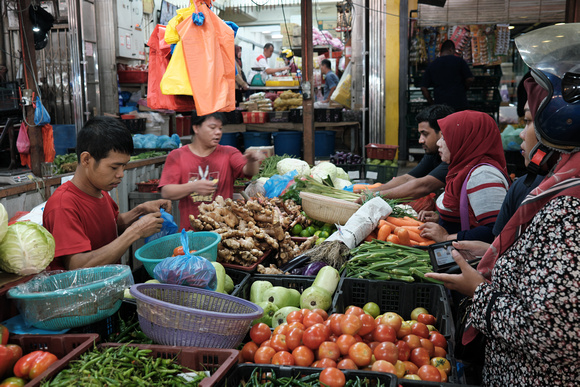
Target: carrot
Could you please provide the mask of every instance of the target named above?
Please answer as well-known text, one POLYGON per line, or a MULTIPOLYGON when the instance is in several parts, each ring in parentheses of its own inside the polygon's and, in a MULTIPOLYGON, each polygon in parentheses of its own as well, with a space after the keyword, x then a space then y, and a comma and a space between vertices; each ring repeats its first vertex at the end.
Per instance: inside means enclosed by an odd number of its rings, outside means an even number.
POLYGON ((380 229, 382 226, 387 224, 386 220, 381 219, 379 222, 378 226, 376 227, 380 229))
POLYGON ((404 218, 387 217, 387 222, 391 223, 398 227, 407 226, 416 226, 418 225, 413 222, 410 222, 403 219, 404 218))
POLYGON ((387 224, 386 224, 381 227, 380 227, 379 231, 376 238, 382 241, 386 241, 389 234, 391 234, 391 227, 387 224))
POLYGON ((419 221, 408 216, 404 216, 403 219, 404 220, 413 223, 417 226, 424 224, 423 222, 419 221))
POLYGON ((395 224, 388 222, 390 221, 385 221, 387 225, 388 223, 389 227, 390 225, 392 229, 393 230, 399 226, 396 226, 395 224))
POLYGON ((387 238, 387 241, 392 243, 399 244, 400 244, 400 242, 398 236, 394 234, 389 234, 387 238))
POLYGON ((432 240, 427 238, 426 238, 419 236, 421 235, 413 231, 407 229, 409 236, 412 239, 419 242, 428 242, 432 240))
POLYGON ((373 238, 372 234, 370 234, 363 240, 367 242, 372 242, 374 238, 373 238))
POLYGON ((397 232, 397 235, 401 243, 401 244, 405 245, 410 246, 410 238, 409 233, 406 229, 402 228, 399 228, 397 232))
POLYGON ((419 230, 418 226, 401 226, 404 228, 408 230, 408 231, 412 231, 418 234, 422 233, 421 232, 421 230, 419 230))
POLYGON ((422 246, 428 246, 435 243, 435 241, 431 240, 427 242, 420 242, 419 245, 422 246))

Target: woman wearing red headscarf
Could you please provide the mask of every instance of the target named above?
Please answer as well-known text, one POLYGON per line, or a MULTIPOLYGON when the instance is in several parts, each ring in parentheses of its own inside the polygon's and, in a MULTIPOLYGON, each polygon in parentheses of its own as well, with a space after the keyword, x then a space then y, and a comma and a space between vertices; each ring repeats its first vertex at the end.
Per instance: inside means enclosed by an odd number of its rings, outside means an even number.
POLYGON ((422 236, 440 242, 448 240, 481 240, 489 243, 493 241, 493 227, 507 191, 509 183, 500 132, 495 122, 488 114, 474 111, 462 111, 438 120, 442 135, 441 139, 437 142, 442 161, 449 163, 449 169, 446 180, 445 192, 437 199, 437 209, 439 213, 439 224, 428 222, 422 226, 422 236))

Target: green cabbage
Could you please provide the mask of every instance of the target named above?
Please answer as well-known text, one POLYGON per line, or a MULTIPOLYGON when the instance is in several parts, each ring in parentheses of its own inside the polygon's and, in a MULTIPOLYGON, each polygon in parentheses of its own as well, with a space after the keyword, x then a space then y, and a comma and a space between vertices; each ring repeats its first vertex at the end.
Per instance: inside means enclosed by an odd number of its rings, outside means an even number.
POLYGON ((8 226, 8 214, 4 206, 5 205, 0 204, 0 242, 3 240, 6 234, 8 226))
POLYGON ((4 271, 21 275, 27 275, 39 273, 47 267, 53 259, 55 254, 55 242, 53 236, 43 227, 35 223, 27 221, 28 222, 17 222, 9 226, 4 239, 0 245, 0 268, 4 271))

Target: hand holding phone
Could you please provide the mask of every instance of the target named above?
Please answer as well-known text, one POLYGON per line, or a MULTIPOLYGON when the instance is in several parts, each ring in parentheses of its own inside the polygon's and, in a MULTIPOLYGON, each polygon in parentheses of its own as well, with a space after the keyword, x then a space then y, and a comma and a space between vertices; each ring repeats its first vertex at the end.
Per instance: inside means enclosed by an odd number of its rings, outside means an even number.
POLYGON ((429 246, 429 253, 433 270, 436 272, 445 272, 450 273, 458 270, 459 269, 452 255, 452 251, 456 250, 466 259, 470 265, 476 264, 481 259, 474 256, 467 250, 457 250, 453 246, 453 241, 447 241, 445 242, 437 243, 429 246))

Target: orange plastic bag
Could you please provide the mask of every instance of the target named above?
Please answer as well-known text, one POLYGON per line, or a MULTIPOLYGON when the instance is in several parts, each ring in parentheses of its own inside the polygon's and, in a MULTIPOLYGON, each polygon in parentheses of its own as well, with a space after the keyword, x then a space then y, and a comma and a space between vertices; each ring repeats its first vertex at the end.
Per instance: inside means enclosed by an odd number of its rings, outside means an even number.
MULTIPOLYGON (((147 44, 150 48, 150 57, 148 83, 147 106, 152 109, 165 109, 179 111, 190 111, 195 109, 195 105, 192 97, 185 95, 166 95, 162 93, 161 86, 161 82, 167 71, 171 56, 171 46, 165 42, 165 34, 166 28, 162 25, 157 25, 154 30, 147 44)), ((180 78, 180 83, 189 83, 180 78)))
POLYGON ((176 27, 181 39, 190 82, 198 115, 206 115, 218 111, 231 111, 235 109, 235 63, 234 32, 230 27, 203 3, 196 3, 197 11, 203 13, 205 18, 204 23, 200 26, 194 24, 191 18, 187 18, 176 27))
MULTIPOLYGON (((50 124, 47 124, 42 127, 43 147, 44 158, 44 162, 53 162, 55 157, 55 149, 54 144, 53 129, 50 124)), ((31 158, 30 153, 19 153, 22 166, 26 165, 31 169, 31 158)), ((26 126, 23 122, 21 125, 21 131, 23 127, 26 128, 26 126)))
POLYGON ((409 205, 418 213, 423 210, 428 211, 432 211, 436 210, 435 199, 436 194, 432 193, 430 194, 425 196, 408 203, 407 204, 409 205))

